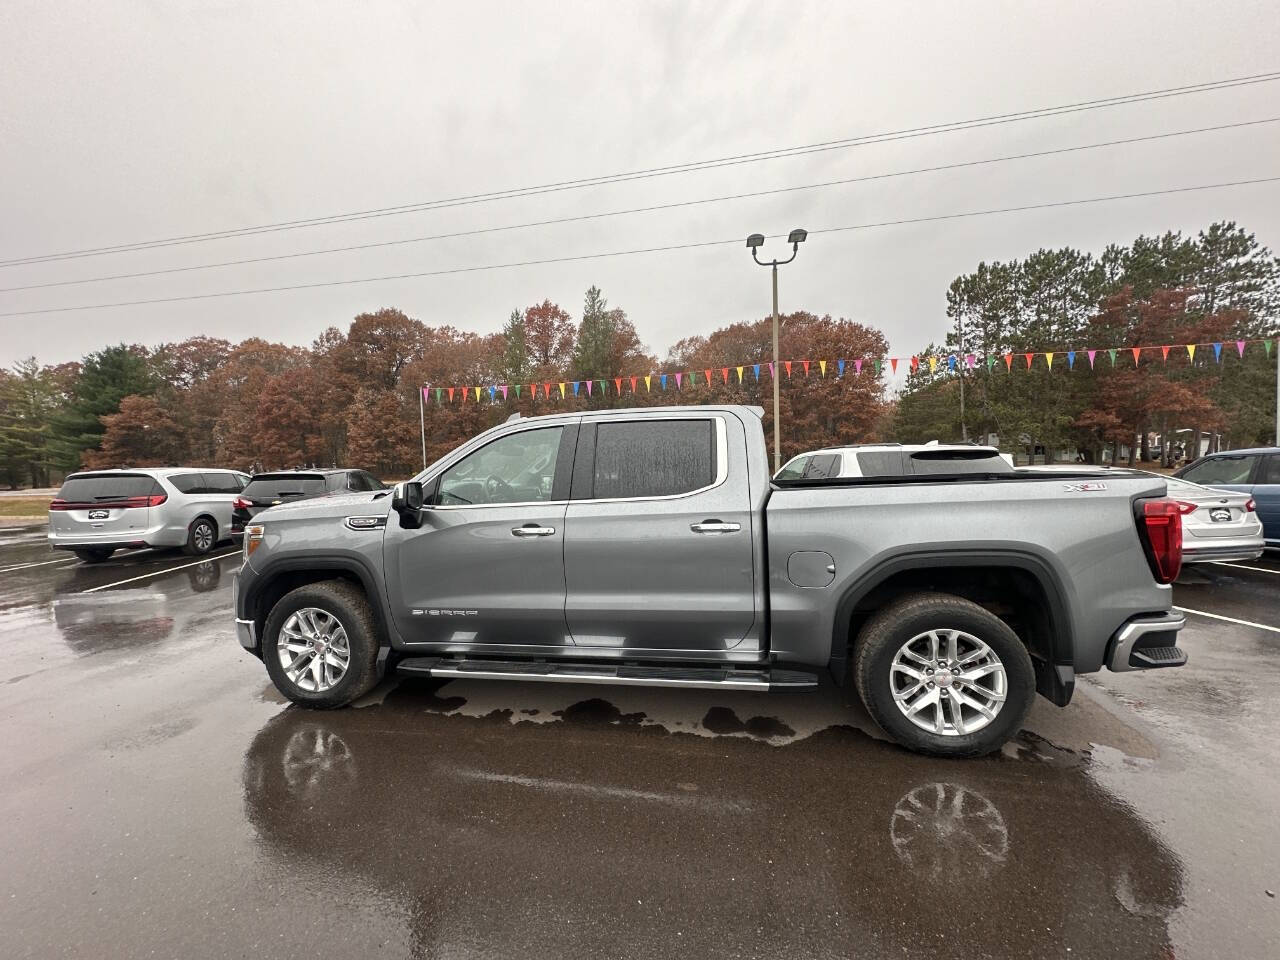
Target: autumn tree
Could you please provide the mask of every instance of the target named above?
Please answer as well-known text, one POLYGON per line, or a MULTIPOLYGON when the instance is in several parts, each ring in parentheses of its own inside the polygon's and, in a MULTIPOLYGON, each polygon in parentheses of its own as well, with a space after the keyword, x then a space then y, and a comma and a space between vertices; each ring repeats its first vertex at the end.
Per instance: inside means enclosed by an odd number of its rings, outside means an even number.
POLYGON ((102 416, 104 430, 101 446, 85 454, 85 467, 97 469, 130 466, 163 466, 181 463, 184 458, 186 442, 185 432, 175 415, 173 408, 153 395, 143 396, 134 395, 123 398, 117 413, 102 416))
POLYGON ((574 339, 574 326, 571 316, 557 305, 545 299, 541 304, 529 307, 524 312, 525 341, 533 369, 534 378, 559 377, 569 366, 573 355, 574 339))

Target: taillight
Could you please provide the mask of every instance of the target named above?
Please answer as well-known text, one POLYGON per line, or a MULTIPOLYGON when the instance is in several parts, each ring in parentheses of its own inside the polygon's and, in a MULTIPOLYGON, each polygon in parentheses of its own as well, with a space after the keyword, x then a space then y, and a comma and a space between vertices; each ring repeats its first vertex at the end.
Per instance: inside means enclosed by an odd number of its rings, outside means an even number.
POLYGON ((147 504, 149 507, 153 507, 161 505, 167 500, 167 495, 163 494, 153 495, 147 498, 147 504))
POLYGON ((1172 583, 1179 575, 1182 559, 1182 514, 1189 512, 1185 508, 1188 504, 1168 499, 1139 500, 1137 507, 1140 534, 1152 572, 1156 580, 1161 583, 1172 583))
POLYGON ((1256 512, 1256 503, 1255 499, 1251 498, 1246 502, 1244 508, 1246 512, 1256 512))
POLYGON ((64 511, 70 508, 66 501, 59 499, 54 499, 49 506, 49 510, 54 511, 64 511))
POLYGON ((1194 503, 1182 501, 1174 501, 1178 508, 1181 515, 1186 515, 1194 512, 1198 507, 1198 505, 1194 503))
POLYGON ((61 511, 74 510, 143 508, 159 506, 167 501, 167 495, 163 494, 156 495, 128 497, 117 501, 71 502, 55 498, 51 503, 49 509, 61 511))
POLYGON ((252 505, 250 501, 243 497, 237 497, 233 502, 233 509, 244 510, 250 509, 252 505))

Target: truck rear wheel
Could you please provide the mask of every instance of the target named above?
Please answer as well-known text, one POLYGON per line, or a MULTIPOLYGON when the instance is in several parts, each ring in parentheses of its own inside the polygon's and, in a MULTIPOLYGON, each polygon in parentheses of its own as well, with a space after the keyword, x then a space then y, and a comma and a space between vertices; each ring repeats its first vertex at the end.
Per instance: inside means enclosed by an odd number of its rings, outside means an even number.
POLYGON ((853 676, 858 695, 877 724, 896 741, 914 751, 941 756, 976 756, 995 751, 1020 729, 1035 694, 1034 670, 1027 650, 1016 634, 995 615, 971 601, 950 594, 926 593, 905 596, 875 614, 864 626, 854 645, 853 676))
POLYGON ((375 665, 379 647, 375 623, 367 599, 359 589, 345 581, 332 580, 304 585, 285 594, 270 611, 266 621, 262 645, 263 660, 274 684, 289 700, 304 706, 323 709, 345 706, 371 689, 377 682, 375 665))

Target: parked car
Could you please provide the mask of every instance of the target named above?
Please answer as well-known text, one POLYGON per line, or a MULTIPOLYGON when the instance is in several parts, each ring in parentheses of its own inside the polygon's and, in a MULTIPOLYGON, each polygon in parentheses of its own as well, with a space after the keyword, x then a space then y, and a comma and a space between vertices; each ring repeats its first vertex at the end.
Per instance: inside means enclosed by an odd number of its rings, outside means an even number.
POLYGON ((771 480, 760 407, 695 407, 601 411, 509 420, 465 443, 392 493, 362 493, 278 506, 247 526, 233 597, 239 643, 264 660, 270 678, 287 698, 310 707, 341 707, 371 689, 383 671, 440 678, 509 679, 756 691, 813 689, 822 669, 852 681, 874 720, 895 740, 920 752, 967 757, 996 749, 1019 729, 1037 691, 1061 706, 1070 701, 1076 674, 1181 666, 1187 659, 1175 641, 1186 620, 1170 606, 1181 555, 1181 512, 1154 477, 1032 476, 997 460, 975 475, 927 452, 899 449, 869 478, 771 480))
POLYGON ((1174 476, 1203 486, 1232 490, 1251 495, 1255 502, 1257 515, 1263 526, 1263 534, 1267 548, 1280 549, 1280 447, 1263 447, 1229 451, 1207 455, 1175 472, 1174 476))
POLYGON ((262 511, 282 503, 313 498, 337 493, 374 491, 386 489, 385 485, 366 471, 355 469, 285 471, 257 474, 251 478, 240 496, 234 500, 233 531, 241 533, 245 524, 262 511))
POLYGON ((192 556, 206 555, 221 541, 232 536, 232 504, 249 479, 245 473, 211 468, 147 468, 88 471, 69 475, 50 505, 48 539, 52 548, 72 550, 83 562, 103 562, 119 549, 151 547, 179 547, 192 556))
POLYGON ((1083 471, 1093 471, 1100 475, 1111 476, 1134 474, 1146 476, 1165 482, 1168 495, 1178 503, 1182 512, 1182 559, 1184 564, 1257 559, 1264 551, 1263 527, 1257 513, 1254 498, 1246 493, 1202 486, 1185 480, 1148 471, 1087 466, 1073 467, 1052 465, 1023 467, 1022 471, 1038 473, 1065 473, 1078 474, 1083 471))
POLYGON ((982 473, 988 466, 1001 471, 1013 465, 1011 455, 1000 453, 995 447, 966 444, 939 444, 935 442, 917 445, 887 444, 872 444, 825 448, 800 454, 788 461, 775 475, 776 480, 847 478, 879 475, 887 461, 897 463, 900 454, 921 454, 905 462, 909 464, 926 463, 932 460, 947 461, 955 471, 982 473))

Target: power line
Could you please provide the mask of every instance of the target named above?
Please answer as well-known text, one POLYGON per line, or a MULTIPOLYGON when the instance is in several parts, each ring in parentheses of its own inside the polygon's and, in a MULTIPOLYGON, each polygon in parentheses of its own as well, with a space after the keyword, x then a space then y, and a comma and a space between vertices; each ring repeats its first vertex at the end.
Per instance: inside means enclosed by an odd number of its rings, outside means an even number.
MULTIPOLYGON (((741 243, 741 236, 730 239, 723 239, 586 254, 379 276, 217 292, 86 305, 3 312, 0 317, 26 316, 213 299, 267 293, 284 292, 489 271, 529 266, 565 263, 650 253, 675 251, 741 243)), ((1167 189, 990 209, 824 228, 807 231, 811 235, 871 229, 1082 205, 1121 200, 1196 192, 1280 181, 1280 176, 1275 176, 1167 189)), ((776 233, 770 239, 787 236, 776 233)))
POLYGON ((374 249, 571 223, 739 200, 951 170, 1086 151, 1108 147, 1154 141, 1196 134, 1242 128, 1280 122, 1280 117, 1268 118, 1101 142, 970 161, 965 161, 906 170, 749 192, 595 213, 379 242, 162 269, 0 288, 0 293, 5 293, 174 274, 203 270, 374 249))
POLYGON ((531 196, 790 157, 1004 124, 1252 85, 1280 80, 1280 71, 1027 110, 809 144, 632 171, 379 208, 253 226, 31 256, 0 261, 0 268, 6 267, 145 250, 298 229, 531 196))

